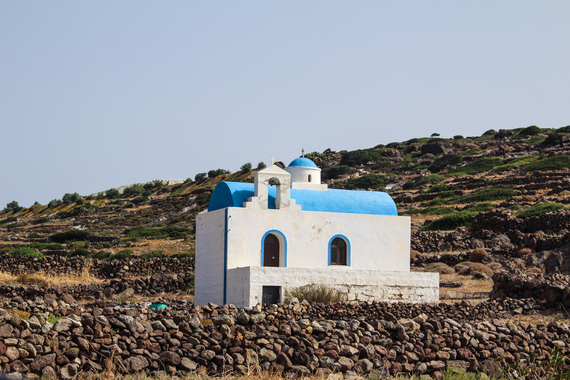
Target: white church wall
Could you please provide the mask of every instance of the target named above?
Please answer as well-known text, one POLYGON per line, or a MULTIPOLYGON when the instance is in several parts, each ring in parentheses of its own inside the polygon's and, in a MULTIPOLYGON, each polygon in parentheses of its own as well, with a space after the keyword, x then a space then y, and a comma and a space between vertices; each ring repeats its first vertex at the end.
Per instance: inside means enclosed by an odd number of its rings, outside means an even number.
POLYGON ((348 300, 398 302, 437 302, 439 298, 439 273, 431 273, 408 272, 408 273, 367 270, 352 270, 345 268, 286 268, 264 267, 231 268, 227 273, 228 283, 233 285, 228 289, 227 302, 233 304, 237 307, 250 307, 262 302, 262 286, 281 286, 281 295, 282 299, 288 291, 300 286, 315 284, 323 284, 337 289, 346 294, 348 300))
POLYGON ((195 281, 195 305, 202 305, 211 302, 219 304, 223 304, 224 282, 224 252, 225 230, 225 211, 224 209, 197 215, 196 221, 196 235, 201 237, 196 242, 195 281))
POLYGON ((328 252, 330 239, 336 235, 341 235, 347 239, 350 245, 350 269, 359 269, 393 271, 409 271, 410 233, 410 217, 316 212, 302 212, 297 207, 278 210, 261 210, 249 208, 228 208, 228 268, 252 266, 261 266, 261 253, 262 239, 265 233, 273 230, 281 232, 286 240, 286 253, 287 267, 320 268, 328 268, 328 252))

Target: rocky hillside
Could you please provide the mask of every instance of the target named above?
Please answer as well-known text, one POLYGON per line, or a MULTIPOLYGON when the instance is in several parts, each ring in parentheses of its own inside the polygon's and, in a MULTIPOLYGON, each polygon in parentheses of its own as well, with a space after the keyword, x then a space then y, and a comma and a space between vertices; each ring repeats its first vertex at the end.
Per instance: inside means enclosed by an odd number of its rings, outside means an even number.
POLYGON ((195 225, 196 215, 207 207, 213 189, 219 181, 253 181, 255 171, 245 164, 240 172, 228 173, 220 168, 176 184, 157 181, 114 189, 90 196, 68 193, 48 204, 22 208, 12 201, 0 214, 0 371, 14 376, 74 378, 78 373, 135 373, 184 375, 191 372, 216 374, 227 371, 243 374, 254 368, 282 371, 291 377, 341 372, 347 376, 416 373, 440 379, 447 367, 498 375, 505 373, 515 379, 529 373, 541 377, 570 375, 568 314, 562 314, 570 304, 570 242, 568 205, 570 192, 570 126, 552 131, 533 126, 514 130, 488 131, 479 137, 421 138, 354 151, 314 152, 307 155, 322 169, 323 180, 332 188, 388 191, 396 201, 400 214, 410 216, 412 223, 411 270, 439 271, 442 298, 453 299, 484 297, 490 299, 476 304, 463 302, 432 305, 395 305, 355 302, 324 305, 294 302, 245 310, 227 306, 192 307, 195 225), (150 301, 167 305, 167 309, 155 311, 145 306, 150 301))

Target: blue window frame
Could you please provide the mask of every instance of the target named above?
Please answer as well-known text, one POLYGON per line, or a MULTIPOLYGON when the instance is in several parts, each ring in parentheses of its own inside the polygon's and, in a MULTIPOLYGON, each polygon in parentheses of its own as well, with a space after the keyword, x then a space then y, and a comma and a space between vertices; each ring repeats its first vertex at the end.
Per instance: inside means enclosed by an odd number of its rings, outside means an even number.
POLYGON ((328 265, 331 266, 331 265, 350 266, 351 264, 351 251, 350 242, 346 236, 342 235, 334 235, 330 240, 328 246, 328 265))

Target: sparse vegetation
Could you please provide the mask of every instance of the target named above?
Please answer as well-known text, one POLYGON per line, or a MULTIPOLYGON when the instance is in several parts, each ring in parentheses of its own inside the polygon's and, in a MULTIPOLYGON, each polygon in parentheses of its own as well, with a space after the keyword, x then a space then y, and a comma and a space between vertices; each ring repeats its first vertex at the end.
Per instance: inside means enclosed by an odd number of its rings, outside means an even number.
POLYGON ((422 229, 425 230, 451 230, 455 229, 459 227, 469 227, 471 223, 476 212, 470 211, 462 211, 453 213, 433 221, 422 229))
POLYGON ((371 189, 381 189, 385 187, 385 177, 381 175, 377 174, 366 174, 356 178, 349 181, 345 187, 348 189, 360 189, 364 190, 371 189))
POLYGON ((455 153, 450 153, 436 159, 428 168, 431 172, 436 173, 446 169, 454 166, 462 162, 463 158, 459 154, 455 153))
POLYGON ((560 155, 534 161, 522 167, 521 170, 529 172, 532 171, 561 170, 566 170, 570 168, 570 156, 566 155, 560 155))
POLYGON ((83 230, 70 230, 68 231, 54 234, 49 236, 49 240, 58 243, 66 243, 72 241, 82 241, 86 239, 91 233, 87 231, 83 230))
POLYGON ((342 175, 351 173, 353 170, 350 166, 344 165, 337 165, 339 166, 334 166, 323 170, 322 173, 322 178, 325 179, 335 179, 341 176, 342 175))
POLYGON ((290 292, 285 296, 288 298, 294 297, 301 301, 305 300, 309 302, 324 304, 328 304, 342 302, 347 299, 347 295, 338 289, 328 286, 320 284, 316 284, 312 285, 304 286, 291 289, 290 292))
POLYGON ((379 161, 383 159, 381 155, 381 151, 376 149, 367 149, 363 150, 358 150, 345 153, 341 158, 340 165, 353 166, 362 165, 379 161))
POLYGON ((516 213, 515 216, 519 218, 527 218, 533 216, 537 216, 560 210, 565 208, 565 206, 561 204, 557 203, 552 203, 546 202, 544 203, 539 203, 534 205, 529 208, 527 208, 516 213))
POLYGON ((190 230, 184 227, 175 226, 157 227, 142 226, 138 227, 127 229, 122 233, 128 238, 133 239, 145 238, 162 239, 170 238, 175 239, 182 239, 190 234, 190 230))

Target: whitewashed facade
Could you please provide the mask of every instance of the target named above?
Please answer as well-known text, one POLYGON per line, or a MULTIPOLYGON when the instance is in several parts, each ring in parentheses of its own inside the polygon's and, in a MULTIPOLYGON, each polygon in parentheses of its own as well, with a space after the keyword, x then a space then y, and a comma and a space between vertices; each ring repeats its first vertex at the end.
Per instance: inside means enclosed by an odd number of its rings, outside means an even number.
POLYGON ((297 158, 285 170, 274 165, 256 173, 254 184, 244 183, 220 182, 213 192, 208 211, 198 215, 196 229, 196 277, 195 304, 233 304, 239 307, 250 307, 261 302, 267 303, 281 301, 287 291, 296 287, 311 284, 328 284, 348 294, 349 299, 415 302, 437 302, 439 297, 439 275, 435 273, 410 273, 410 217, 398 216, 395 204, 388 194, 380 192, 329 189, 321 183, 320 171, 313 162, 305 158, 297 158))

